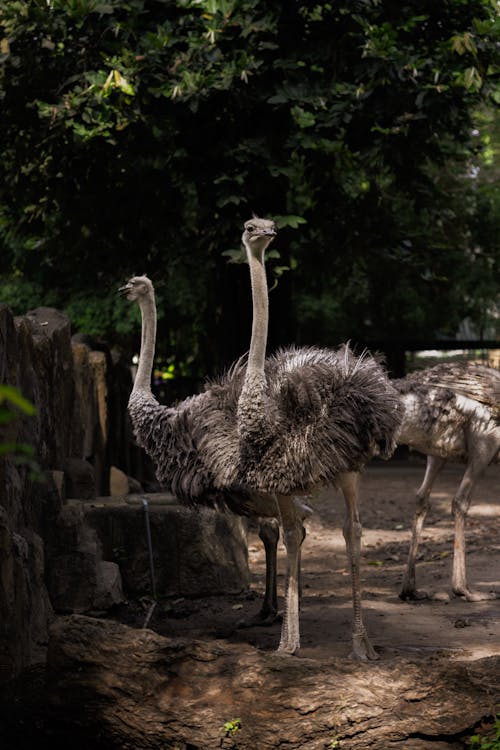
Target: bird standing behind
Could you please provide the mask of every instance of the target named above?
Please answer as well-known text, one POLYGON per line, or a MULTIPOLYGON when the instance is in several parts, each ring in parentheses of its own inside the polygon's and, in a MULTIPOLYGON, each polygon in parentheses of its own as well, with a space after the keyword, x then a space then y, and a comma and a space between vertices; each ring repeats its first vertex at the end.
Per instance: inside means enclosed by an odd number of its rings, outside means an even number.
POLYGON ((489 464, 500 460, 500 372, 490 367, 464 362, 450 362, 415 372, 393 382, 400 395, 404 410, 404 416, 397 438, 398 444, 405 444, 427 456, 427 464, 424 479, 416 494, 417 504, 412 526, 412 533, 406 569, 400 594, 401 599, 428 598, 428 592, 416 590, 415 567, 419 541, 430 503, 430 494, 437 476, 448 461, 466 464, 464 474, 452 502, 452 510, 455 521, 455 536, 452 575, 452 592, 471 602, 498 597, 498 593, 471 590, 467 582, 465 554, 465 522, 474 488, 489 464))
MULTIPOLYGON (((156 340, 157 315, 153 283, 146 275, 131 277, 119 290, 131 301, 137 302, 140 308, 142 333, 139 362, 128 404, 128 410, 137 444, 144 449, 154 462, 157 479, 182 502, 195 507, 214 507, 220 510, 227 508, 239 515, 255 518, 259 525, 259 534, 264 544, 266 555, 266 587, 261 609, 247 624, 271 624, 277 617, 276 569, 277 525, 278 511, 274 498, 240 485, 232 487, 218 474, 216 456, 235 461, 231 448, 235 444, 237 452, 236 410, 244 374, 244 365, 238 364, 229 372, 206 385, 204 392, 191 396, 175 406, 166 406, 159 403, 151 391, 151 380, 156 340)), ((295 499, 298 517, 304 519, 311 511, 301 500, 295 499)))

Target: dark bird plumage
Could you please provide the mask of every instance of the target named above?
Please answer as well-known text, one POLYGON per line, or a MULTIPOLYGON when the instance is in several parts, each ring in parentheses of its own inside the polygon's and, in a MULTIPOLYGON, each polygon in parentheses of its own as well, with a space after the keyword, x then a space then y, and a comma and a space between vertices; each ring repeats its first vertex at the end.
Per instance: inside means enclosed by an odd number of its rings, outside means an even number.
POLYGON ((287 571, 284 617, 279 650, 293 655, 300 646, 298 593, 300 549, 303 539, 291 500, 293 494, 310 491, 317 487, 339 484, 346 504, 346 519, 343 530, 352 578, 354 618, 353 639, 353 656, 362 659, 377 658, 362 621, 359 569, 361 527, 357 505, 358 499, 359 472, 362 466, 376 454, 389 455, 394 445, 395 434, 400 418, 398 397, 381 365, 368 355, 356 357, 346 345, 338 350, 292 347, 266 359, 268 320, 268 294, 265 267, 265 251, 275 232, 274 221, 255 217, 244 225, 242 240, 247 253, 252 290, 253 315, 250 348, 236 413, 238 432, 238 461, 233 468, 235 480, 276 495, 287 555, 287 571))
POLYGON ((367 354, 356 357, 347 345, 335 350, 291 347, 265 359, 268 308, 263 252, 276 233, 273 221, 254 219, 246 223, 243 239, 249 257, 254 313, 250 348, 247 361, 241 360, 225 375, 207 385, 204 391, 171 408, 160 406, 149 391, 156 332, 156 311, 152 283, 145 277, 135 277, 123 288, 129 298, 140 302, 143 328, 139 366, 128 408, 137 441, 155 461, 158 479, 180 498, 192 503, 224 503, 240 514, 281 518, 289 561, 285 613, 279 650, 293 654, 299 646, 298 609, 298 567, 304 534, 302 514, 294 495, 306 493, 321 485, 341 484, 348 513, 344 530, 353 573, 353 600, 355 613, 354 652, 358 658, 376 658, 362 623, 358 567, 360 526, 357 508, 357 471, 375 455, 389 456, 395 446, 395 435, 400 421, 399 398, 379 361, 367 354))
MULTIPOLYGON (((235 365, 230 372, 207 385, 204 392, 190 397, 174 407, 160 405, 152 393, 150 385, 156 339, 156 308, 153 284, 146 276, 132 277, 120 290, 132 301, 137 301, 141 310, 142 332, 139 364, 128 406, 128 410, 137 443, 147 452, 154 462, 157 477, 161 483, 186 504, 210 507, 220 510, 228 509, 240 515, 252 517, 258 520, 260 536, 266 549, 266 588, 260 612, 249 622, 270 623, 277 617, 276 576, 276 549, 278 538, 277 518, 279 514, 276 499, 247 486, 230 486, 219 479, 217 484, 214 473, 215 461, 210 438, 217 435, 216 447, 218 451, 231 444, 230 435, 234 434, 236 407, 243 377, 242 365, 235 365), (203 446, 208 443, 208 452, 205 456, 203 446)), ((293 499, 298 518, 303 520, 311 511, 302 500, 293 499)))
POLYGON ((243 408, 240 399, 240 456, 237 479, 263 491, 287 494, 311 491, 315 486, 336 485, 340 473, 357 471, 375 456, 389 457, 395 448, 395 435, 401 419, 399 398, 380 363, 368 353, 356 357, 347 344, 333 350, 289 347, 268 358, 265 363, 266 401, 263 411, 259 414, 254 409, 258 396, 250 388, 243 408), (243 427, 241 419, 245 407, 249 409, 243 427))
MULTIPOLYGON (((129 410, 137 443, 154 459, 158 480, 180 498, 191 503, 205 503, 212 497, 227 501, 234 510, 238 505, 237 494, 247 486, 265 493, 307 493, 318 485, 336 485, 339 473, 358 470, 374 456, 388 457, 394 450, 396 433, 400 420, 399 399, 378 362, 368 354, 357 358, 346 345, 336 351, 316 349, 288 349, 268 358, 265 369, 273 411, 270 415, 269 432, 261 431, 259 445, 249 450, 245 440, 241 445, 237 421, 237 408, 245 371, 244 363, 240 363, 227 374, 208 384, 203 392, 188 398, 174 407, 160 406, 153 398, 137 394, 131 397, 129 410)), ((248 494, 242 492, 240 512, 248 512, 248 494)))

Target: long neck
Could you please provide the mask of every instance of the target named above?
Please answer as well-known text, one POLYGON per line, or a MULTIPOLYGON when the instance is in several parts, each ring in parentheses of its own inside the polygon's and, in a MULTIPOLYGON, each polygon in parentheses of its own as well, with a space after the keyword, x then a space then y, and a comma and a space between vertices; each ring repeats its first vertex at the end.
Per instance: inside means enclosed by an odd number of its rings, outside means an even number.
POLYGON ((247 373, 264 373, 264 366, 268 332, 268 320, 269 316, 268 303, 268 292, 266 275, 264 263, 264 251, 256 258, 247 247, 247 253, 250 271, 252 294, 253 310, 252 333, 247 368, 247 373))
POLYGON ((246 371, 239 398, 237 411, 238 429, 242 451, 242 458, 246 455, 259 454, 268 443, 273 431, 273 406, 269 399, 264 368, 268 325, 268 305, 267 286, 263 256, 263 252, 256 258, 247 246, 247 252, 251 278, 253 309, 252 334, 246 371))
POLYGON ((137 373, 135 378, 132 393, 141 392, 151 394, 151 377, 154 359, 157 321, 154 293, 141 298, 139 304, 141 312, 142 323, 141 344, 137 373))

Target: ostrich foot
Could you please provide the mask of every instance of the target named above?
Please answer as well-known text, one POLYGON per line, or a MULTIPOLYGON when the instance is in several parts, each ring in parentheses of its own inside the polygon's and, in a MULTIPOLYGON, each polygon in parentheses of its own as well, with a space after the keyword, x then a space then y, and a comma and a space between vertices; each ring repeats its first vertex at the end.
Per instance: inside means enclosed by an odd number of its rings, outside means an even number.
POLYGON ((270 626, 277 622, 281 623, 283 618, 281 614, 274 610, 272 611, 267 611, 261 610, 249 618, 240 620, 237 625, 237 629, 241 629, 255 627, 265 627, 270 626))
POLYGON ((365 631, 360 632, 362 633, 353 633, 353 648, 350 654, 350 658, 354 660, 364 661, 373 660, 377 660, 380 658, 374 649, 365 631))
POLYGON ((433 598, 433 595, 428 592, 423 590, 404 588, 399 594, 399 598, 405 601, 409 600, 412 601, 424 600, 433 598))
POLYGON ((300 643, 291 642, 289 643, 284 643, 280 642, 278 649, 276 650, 276 654, 283 656, 295 655, 300 648, 300 643))
POLYGON ((465 587, 457 587, 453 588, 453 592, 456 596, 460 597, 469 602, 477 602, 498 599, 500 598, 500 592, 492 591, 488 592, 484 592, 480 591, 470 590, 465 587))

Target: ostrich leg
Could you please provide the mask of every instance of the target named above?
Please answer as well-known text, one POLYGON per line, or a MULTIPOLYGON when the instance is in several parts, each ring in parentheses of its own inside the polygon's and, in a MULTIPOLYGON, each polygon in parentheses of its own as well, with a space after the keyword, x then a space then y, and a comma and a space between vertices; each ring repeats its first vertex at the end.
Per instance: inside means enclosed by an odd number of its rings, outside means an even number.
POLYGON ((353 637, 353 649, 351 653, 351 658, 362 660, 374 660, 379 658, 370 642, 363 623, 362 616, 360 572, 361 539, 362 529, 358 509, 359 483, 360 475, 355 472, 340 474, 339 481, 346 505, 346 516, 343 531, 351 573, 353 606, 354 614, 353 637))
POLYGON ((412 534, 407 563, 401 590, 399 595, 401 599, 421 599, 428 598, 427 592, 423 591, 420 592, 416 590, 415 574, 415 566, 419 542, 425 519, 430 506, 429 501, 430 493, 435 480, 446 462, 445 459, 434 456, 428 455, 424 479, 416 494, 417 504, 412 526, 412 534))
POLYGON ((277 495, 277 499, 283 531, 283 538, 287 555, 287 563, 285 593, 285 606, 279 647, 277 652, 287 654, 294 654, 300 647, 299 616, 300 560, 300 548, 305 535, 302 520, 298 514, 292 496, 277 495))
POLYGON ((273 624, 278 619, 277 590, 277 549, 279 538, 279 522, 273 518, 262 518, 260 521, 258 534, 264 545, 265 553, 266 576, 265 579, 265 592, 260 611, 248 619, 241 620, 238 624, 238 628, 244 628, 256 626, 265 626, 273 624))
POLYGON ((276 619, 278 614, 277 597, 277 547, 279 539, 279 522, 275 519, 264 519, 260 521, 259 530, 259 536, 265 547, 266 567, 265 594, 261 609, 257 617, 261 624, 272 624, 276 619))
POLYGON ((470 602, 499 598, 500 594, 495 592, 482 592, 469 589, 466 578, 465 547, 465 520, 470 505, 472 492, 476 483, 488 465, 499 449, 500 443, 500 428, 497 428, 494 433, 488 435, 474 436, 469 440, 469 458, 466 470, 452 504, 452 509, 455 521, 455 530, 454 551, 452 575, 452 590, 457 595, 462 596, 470 602))

